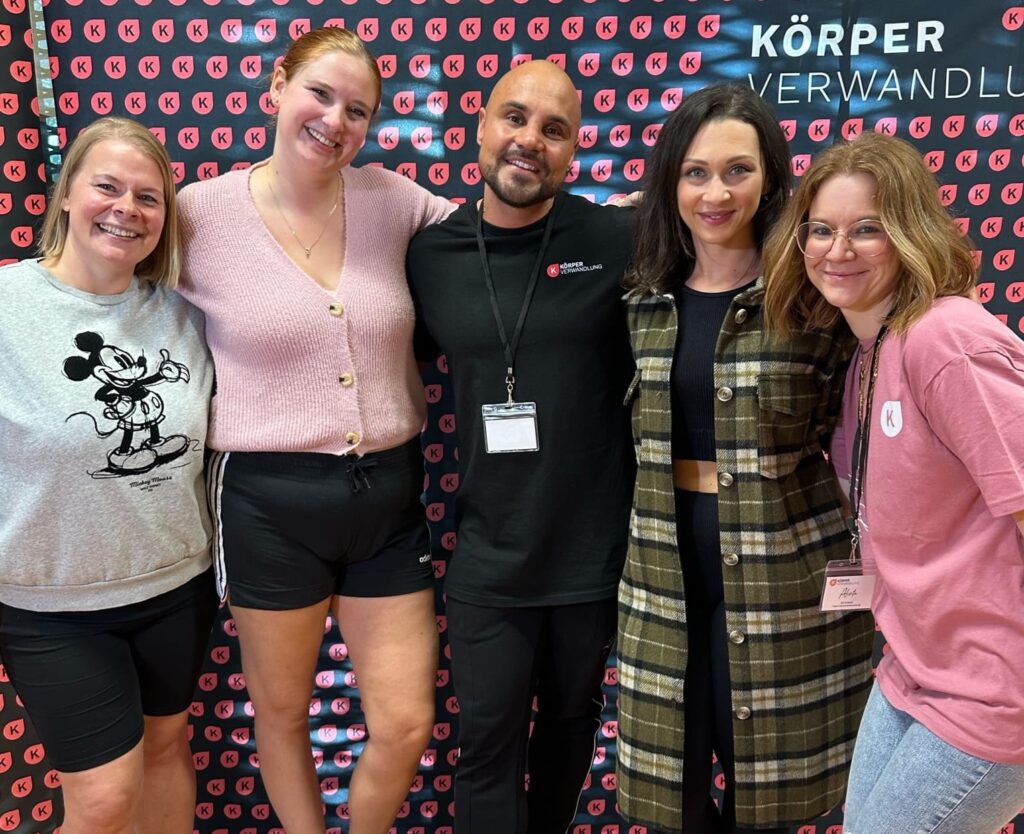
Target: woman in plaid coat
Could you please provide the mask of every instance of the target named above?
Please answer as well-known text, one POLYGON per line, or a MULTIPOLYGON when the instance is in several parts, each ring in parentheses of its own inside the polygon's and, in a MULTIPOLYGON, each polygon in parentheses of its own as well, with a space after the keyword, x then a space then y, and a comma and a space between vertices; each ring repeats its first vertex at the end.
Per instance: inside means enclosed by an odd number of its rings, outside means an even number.
POLYGON ((867 613, 823 614, 818 608, 826 560, 848 557, 850 542, 841 514, 837 484, 822 453, 836 405, 832 391, 851 348, 849 334, 811 333, 773 342, 762 334, 760 250, 767 229, 781 211, 789 186, 789 153, 772 111, 748 87, 720 84, 691 95, 664 124, 650 161, 649 187, 639 217, 627 309, 637 370, 630 392, 638 470, 629 552, 620 588, 618 798, 623 817, 657 831, 693 834, 743 834, 751 830, 781 832, 827 811, 841 800, 858 721, 871 684, 872 621, 867 613), (710 799, 712 752, 721 760, 727 784, 721 810, 710 799))

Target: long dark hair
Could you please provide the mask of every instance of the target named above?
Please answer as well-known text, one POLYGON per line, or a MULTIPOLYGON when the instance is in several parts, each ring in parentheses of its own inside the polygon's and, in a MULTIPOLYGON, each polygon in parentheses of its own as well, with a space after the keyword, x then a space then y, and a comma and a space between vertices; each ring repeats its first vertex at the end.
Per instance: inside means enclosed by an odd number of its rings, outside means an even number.
POLYGON ((767 231, 780 215, 790 189, 790 155, 786 139, 771 108, 748 86, 736 83, 710 85, 687 97, 663 125, 648 162, 644 186, 645 194, 636 219, 632 264, 625 278, 626 288, 656 292, 663 292, 669 289, 677 272, 693 262, 695 255, 692 234, 680 217, 676 195, 681 162, 700 128, 709 121, 734 119, 750 124, 756 131, 765 175, 765 195, 753 219, 754 238, 758 249, 762 247, 767 231))

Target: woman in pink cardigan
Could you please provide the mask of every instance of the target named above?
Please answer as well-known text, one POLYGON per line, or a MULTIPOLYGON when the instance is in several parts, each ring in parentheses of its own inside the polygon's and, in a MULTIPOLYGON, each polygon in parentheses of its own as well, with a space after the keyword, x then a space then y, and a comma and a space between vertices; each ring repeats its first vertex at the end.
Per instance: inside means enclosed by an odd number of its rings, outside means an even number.
POLYGON ((343 29, 323 28, 295 40, 271 78, 270 95, 277 112, 272 156, 262 163, 184 188, 180 197, 186 255, 181 292, 204 311, 217 377, 208 442, 213 451, 209 489, 217 527, 215 559, 221 593, 226 594, 239 633, 246 684, 253 703, 261 772, 273 807, 289 834, 321 834, 325 830, 320 792, 309 745, 308 709, 326 614, 331 611, 339 623, 355 668, 369 736, 352 778, 348 802, 352 834, 380 834, 388 829, 404 799, 432 730, 437 646, 429 543, 420 496, 424 477, 418 436, 426 414, 422 388, 412 351, 414 316, 403 269, 407 242, 419 229, 446 216, 452 206, 399 175, 376 167, 350 168, 381 100, 381 79, 375 60, 355 35, 343 29))

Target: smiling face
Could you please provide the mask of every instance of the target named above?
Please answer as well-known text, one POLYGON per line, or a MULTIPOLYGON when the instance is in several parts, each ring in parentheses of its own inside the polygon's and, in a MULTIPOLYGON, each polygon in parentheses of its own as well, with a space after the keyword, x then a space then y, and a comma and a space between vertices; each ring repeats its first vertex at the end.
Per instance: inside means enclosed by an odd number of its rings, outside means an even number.
POLYGON ((98 365, 92 374, 99 380, 120 389, 127 389, 146 373, 146 362, 145 357, 141 356, 137 359, 122 349, 112 345, 107 345, 100 349, 97 354, 98 365))
MULTIPOLYGON (((829 303, 840 309, 855 334, 862 339, 874 338, 892 305, 892 297, 900 271, 899 256, 890 241, 879 254, 867 257, 852 250, 845 235, 836 235, 832 245, 822 257, 803 257, 809 280, 829 303)), ((824 181, 811 203, 808 214, 808 221, 824 223, 833 229, 844 230, 855 229, 859 221, 872 220, 881 222, 875 199, 877 183, 871 174, 858 172, 834 176, 824 181)))
POLYGON ((692 234, 696 247, 717 246, 732 248, 751 248, 755 246, 753 221, 766 186, 757 132, 753 126, 737 119, 707 121, 698 131, 681 161, 677 191, 678 210, 681 218, 692 234))
POLYGON ((271 97, 278 105, 277 123, 274 142, 274 155, 279 167, 291 171, 319 170, 332 175, 352 161, 365 142, 371 117, 377 105, 377 91, 376 80, 365 62, 355 56, 339 50, 333 50, 301 66, 287 79, 281 66, 276 69, 271 85, 271 97))
POLYGON ((574 87, 564 72, 549 62, 533 61, 513 69, 499 81, 479 116, 478 135, 480 172, 485 184, 485 216, 498 225, 520 226, 530 223, 547 213, 551 200, 560 188, 575 153, 580 117, 580 106, 574 87))
POLYGON ((136 266, 155 250, 163 231, 166 212, 163 175, 157 163, 131 143, 116 139, 98 141, 90 148, 70 182, 60 208, 68 215, 67 237, 62 252, 50 268, 63 280, 92 292, 119 292, 126 288, 136 266))

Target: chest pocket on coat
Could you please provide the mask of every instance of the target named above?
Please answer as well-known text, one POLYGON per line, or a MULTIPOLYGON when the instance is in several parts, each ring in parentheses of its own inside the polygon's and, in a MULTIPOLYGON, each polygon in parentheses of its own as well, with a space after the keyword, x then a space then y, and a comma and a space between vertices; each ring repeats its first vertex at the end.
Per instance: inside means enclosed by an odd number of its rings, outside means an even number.
POLYGON ((811 441, 810 434, 813 412, 822 395, 816 374, 800 374, 761 375, 757 379, 758 419, 758 467, 761 475, 776 480, 792 473, 800 461, 817 446, 817 439, 811 441))

